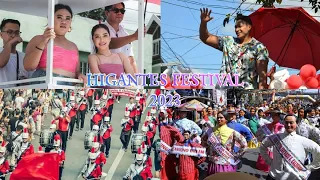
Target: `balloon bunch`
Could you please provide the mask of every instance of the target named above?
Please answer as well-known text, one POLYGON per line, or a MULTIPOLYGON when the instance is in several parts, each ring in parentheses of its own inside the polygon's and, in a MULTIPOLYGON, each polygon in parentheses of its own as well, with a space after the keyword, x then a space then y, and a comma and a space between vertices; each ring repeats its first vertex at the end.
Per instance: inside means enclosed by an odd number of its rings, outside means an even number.
POLYGON ((320 74, 316 75, 317 70, 316 69, 313 65, 307 64, 301 67, 299 75, 291 75, 286 81, 287 85, 287 89, 316 89, 320 87, 320 74))

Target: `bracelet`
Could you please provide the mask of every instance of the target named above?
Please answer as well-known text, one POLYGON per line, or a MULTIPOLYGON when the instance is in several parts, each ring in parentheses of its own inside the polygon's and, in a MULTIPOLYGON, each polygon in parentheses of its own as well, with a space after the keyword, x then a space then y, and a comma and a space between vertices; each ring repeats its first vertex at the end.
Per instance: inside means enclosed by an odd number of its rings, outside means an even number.
POLYGON ((45 49, 42 49, 37 46, 36 45, 36 49, 43 51, 45 49))

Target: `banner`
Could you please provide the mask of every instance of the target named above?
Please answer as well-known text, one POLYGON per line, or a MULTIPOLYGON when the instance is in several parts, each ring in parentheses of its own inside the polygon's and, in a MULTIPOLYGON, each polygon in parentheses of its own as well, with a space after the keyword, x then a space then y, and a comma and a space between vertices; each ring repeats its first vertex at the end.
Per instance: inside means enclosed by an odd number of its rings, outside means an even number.
POLYGON ((59 180, 59 154, 57 153, 35 153, 30 155, 29 155, 22 158, 13 172, 10 176, 10 180, 59 180))
POLYGON ((173 154, 182 155, 198 157, 204 157, 208 156, 206 154, 206 149, 204 148, 195 147, 185 146, 180 146, 174 145, 170 153, 173 154))
MULTIPOLYGON (((274 134, 273 136, 269 136, 270 139, 276 148, 279 153, 294 170, 298 176, 304 180, 307 180, 311 173, 304 165, 304 164, 300 162, 300 161, 281 140, 278 134, 274 134)), ((262 126, 262 129, 266 135, 270 135, 272 134, 268 128, 266 127, 268 126, 262 126)))
POLYGON ((223 146, 222 145, 215 135, 214 134, 213 132, 212 134, 208 140, 213 146, 213 147, 218 154, 222 157, 228 162, 232 165, 236 165, 240 162, 239 158, 238 160, 235 160, 235 158, 232 153, 231 153, 223 146))
POLYGON ((170 150, 171 152, 171 147, 163 141, 161 139, 161 142, 160 151, 165 152, 163 153, 169 154, 170 150))
POLYGON ((123 96, 134 97, 136 96, 135 93, 136 95, 135 91, 131 90, 123 89, 111 89, 107 90, 110 91, 113 95, 118 96, 123 96))

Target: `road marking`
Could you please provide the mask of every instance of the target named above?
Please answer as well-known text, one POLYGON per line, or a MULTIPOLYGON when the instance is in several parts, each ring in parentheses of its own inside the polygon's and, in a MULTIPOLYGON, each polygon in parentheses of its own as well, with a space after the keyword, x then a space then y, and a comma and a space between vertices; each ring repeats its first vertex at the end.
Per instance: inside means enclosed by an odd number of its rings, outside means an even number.
POLYGON ((105 180, 109 180, 112 179, 113 176, 124 154, 124 150, 121 148, 118 153, 115 159, 110 167, 110 168, 105 179, 105 180))

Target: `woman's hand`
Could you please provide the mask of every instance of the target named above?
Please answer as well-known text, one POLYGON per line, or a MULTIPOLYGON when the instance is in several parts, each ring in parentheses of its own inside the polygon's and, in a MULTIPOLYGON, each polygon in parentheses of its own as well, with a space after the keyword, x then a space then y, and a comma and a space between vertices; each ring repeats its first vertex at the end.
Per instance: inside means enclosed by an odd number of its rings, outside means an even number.
MULTIPOLYGON (((42 43, 47 44, 50 39, 55 39, 56 36, 53 28, 51 28, 47 27, 43 34, 43 36, 42 43)), ((40 48, 42 48, 41 46, 40 48)))
POLYGON ((85 75, 81 74, 79 74, 78 77, 79 80, 83 81, 83 82, 86 86, 87 82, 87 77, 85 75))

